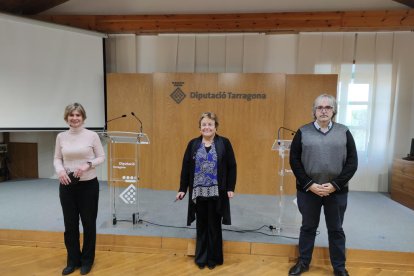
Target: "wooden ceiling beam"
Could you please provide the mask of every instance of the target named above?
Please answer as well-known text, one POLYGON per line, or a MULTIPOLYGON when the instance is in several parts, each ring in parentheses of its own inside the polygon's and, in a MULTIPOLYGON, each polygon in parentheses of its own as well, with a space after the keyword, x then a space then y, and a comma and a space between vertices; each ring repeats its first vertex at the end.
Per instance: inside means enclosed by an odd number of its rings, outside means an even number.
POLYGON ((180 15, 67 15, 35 16, 36 19, 111 34, 129 33, 140 34, 181 33, 209 33, 234 32, 292 33, 321 31, 325 32, 348 31, 401 31, 414 29, 414 9, 404 9, 402 10, 335 12, 308 12, 274 13, 234 14, 202 14, 180 15))

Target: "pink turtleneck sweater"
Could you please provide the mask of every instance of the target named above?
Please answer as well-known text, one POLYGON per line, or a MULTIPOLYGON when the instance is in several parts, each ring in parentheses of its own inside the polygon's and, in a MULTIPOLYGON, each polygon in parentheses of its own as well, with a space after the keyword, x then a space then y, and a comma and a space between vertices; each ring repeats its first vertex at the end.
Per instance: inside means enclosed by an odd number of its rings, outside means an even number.
POLYGON ((90 180, 97 177, 95 167, 104 162, 105 156, 103 148, 97 133, 84 128, 85 127, 73 128, 72 127, 67 131, 59 133, 56 139, 56 142, 54 158, 54 165, 56 173, 58 174, 62 171, 75 171, 80 166, 85 164, 89 161, 92 162, 92 167, 83 173, 80 179, 82 181, 90 180))

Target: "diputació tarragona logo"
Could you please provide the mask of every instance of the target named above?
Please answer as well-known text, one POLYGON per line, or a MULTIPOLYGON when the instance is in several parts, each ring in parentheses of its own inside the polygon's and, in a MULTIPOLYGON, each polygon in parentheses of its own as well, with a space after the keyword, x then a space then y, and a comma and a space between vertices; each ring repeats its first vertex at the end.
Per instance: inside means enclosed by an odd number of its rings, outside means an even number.
POLYGON ((174 89, 170 96, 177 104, 179 104, 183 101, 186 96, 186 94, 181 90, 181 86, 185 85, 184 84, 184 82, 172 82, 173 86, 174 84, 174 89))
MULTIPOLYGON (((245 91, 241 92, 235 91, 189 91, 188 94, 190 100, 195 100, 200 101, 209 100, 232 101, 245 101, 249 102, 263 100, 267 100, 267 95, 261 91, 245 91)), ((174 81, 172 82, 174 89, 170 96, 178 105, 187 97, 187 94, 183 92, 182 88, 185 82, 182 81, 174 81)))

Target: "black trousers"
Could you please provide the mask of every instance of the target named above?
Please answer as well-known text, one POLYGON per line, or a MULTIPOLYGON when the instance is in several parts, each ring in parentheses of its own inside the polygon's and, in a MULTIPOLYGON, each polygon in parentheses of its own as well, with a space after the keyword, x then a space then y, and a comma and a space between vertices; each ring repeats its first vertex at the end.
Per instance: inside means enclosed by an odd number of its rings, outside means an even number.
POLYGON ((323 206, 324 210, 326 225, 328 232, 330 259, 332 266, 336 272, 345 270, 346 255, 345 254, 346 249, 345 246, 346 238, 342 226, 347 205, 347 193, 341 194, 334 193, 325 197, 320 197, 311 192, 304 193, 306 192, 297 191, 297 197, 299 210, 302 215, 302 225, 300 230, 299 245, 300 260, 306 264, 310 264, 314 247, 315 238, 320 219, 321 206, 323 206))
POLYGON ((223 264, 223 253, 221 219, 221 215, 217 211, 217 200, 211 199, 197 199, 196 204, 196 227, 197 235, 196 242, 195 263, 199 265, 219 265, 223 264))
POLYGON ((71 266, 92 265, 95 257, 96 237, 96 222, 98 209, 99 191, 99 183, 96 177, 94 179, 86 181, 81 181, 77 184, 73 185, 60 185, 59 192, 60 200, 63 212, 65 229, 64 240, 67 251, 67 265, 71 266), (84 233, 82 252, 80 249, 79 217, 81 219, 84 233))

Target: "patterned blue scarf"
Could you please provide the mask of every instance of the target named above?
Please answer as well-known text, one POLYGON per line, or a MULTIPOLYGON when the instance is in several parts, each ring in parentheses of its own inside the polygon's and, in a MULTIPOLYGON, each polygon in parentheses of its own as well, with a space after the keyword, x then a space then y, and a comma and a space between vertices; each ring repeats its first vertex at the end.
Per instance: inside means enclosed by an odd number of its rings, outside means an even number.
POLYGON ((196 200, 197 197, 209 198, 214 197, 218 197, 219 193, 218 192, 217 167, 217 154, 216 149, 214 143, 212 143, 210 151, 208 153, 204 145, 202 142, 196 153, 195 160, 195 168, 193 189, 192 196, 192 200, 196 200))

